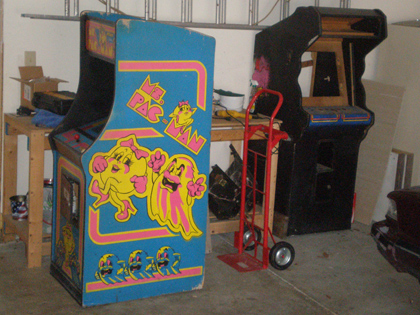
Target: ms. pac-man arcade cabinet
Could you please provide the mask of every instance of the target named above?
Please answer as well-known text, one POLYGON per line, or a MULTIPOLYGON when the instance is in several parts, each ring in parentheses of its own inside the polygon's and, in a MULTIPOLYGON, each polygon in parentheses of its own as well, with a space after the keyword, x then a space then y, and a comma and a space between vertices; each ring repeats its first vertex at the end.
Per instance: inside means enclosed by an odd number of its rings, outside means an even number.
POLYGON ((85 11, 81 16, 80 80, 76 98, 64 120, 49 136, 54 155, 55 198, 53 220, 51 273, 72 295, 82 306, 88 306, 122 301, 201 288, 203 284, 207 209, 207 193, 215 40, 192 31, 121 15, 85 11))
MULTIPOLYGON (((288 217, 288 225, 287 234, 301 234, 346 229, 351 228, 351 222, 359 147, 361 142, 374 122, 374 113, 367 108, 365 94, 361 79, 365 68, 365 56, 386 38, 386 16, 379 10, 348 9, 313 7, 300 7, 289 17, 256 35, 255 49, 256 71, 254 75, 264 87, 281 92, 284 98, 283 104, 277 116, 282 122, 281 128, 289 134, 291 139, 282 143, 279 153, 275 209, 274 229, 278 234, 284 232, 282 218, 288 217), (308 85, 307 94, 303 94, 305 82, 299 75, 307 70, 308 85)), ((276 101, 270 96, 258 100, 256 107, 258 112, 268 115, 273 111, 276 101)))

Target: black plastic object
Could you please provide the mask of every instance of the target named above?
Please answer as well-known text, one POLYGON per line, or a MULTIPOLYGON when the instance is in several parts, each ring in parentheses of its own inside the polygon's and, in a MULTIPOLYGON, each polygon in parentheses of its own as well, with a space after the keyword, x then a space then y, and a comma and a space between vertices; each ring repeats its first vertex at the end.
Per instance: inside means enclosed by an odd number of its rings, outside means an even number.
POLYGON ((415 277, 420 281, 420 186, 414 186, 412 187, 394 191, 388 194, 388 198, 392 200, 390 207, 393 211, 388 212, 384 220, 374 223, 371 228, 371 234, 381 255, 399 272, 405 272, 410 274, 415 277))
POLYGON ((26 107, 22 106, 20 106, 17 110, 17 115, 20 116, 29 116, 33 113, 35 112, 30 109, 26 107))
POLYGON ((239 186, 234 183, 229 177, 218 165, 214 165, 210 174, 209 185, 210 185, 209 194, 209 207, 211 212, 215 215, 218 220, 223 220, 235 217, 239 213, 240 207, 240 190, 239 186))
POLYGON ((67 91, 49 91, 45 92, 35 92, 32 101, 32 105, 37 108, 47 110, 56 114, 61 115, 66 115, 70 108, 73 102, 76 95, 75 93, 67 91))
MULTIPOLYGON (((229 145, 231 152, 234 158, 233 161, 226 171, 227 176, 240 188, 242 184, 242 171, 243 163, 242 159, 232 144, 229 145)), ((251 189, 254 178, 252 174, 248 168, 247 173, 247 184, 248 186, 246 192, 246 211, 252 210, 249 208, 252 207, 252 203, 249 205, 252 198, 252 189, 251 189)), ((261 196, 257 195, 257 201, 261 203, 261 196)))

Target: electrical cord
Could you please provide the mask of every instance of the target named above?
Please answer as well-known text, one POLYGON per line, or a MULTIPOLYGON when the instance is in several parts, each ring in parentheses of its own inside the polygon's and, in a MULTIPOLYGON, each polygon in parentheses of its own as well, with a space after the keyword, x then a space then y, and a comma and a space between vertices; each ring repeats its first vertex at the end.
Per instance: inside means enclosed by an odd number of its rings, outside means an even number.
MULTIPOLYGON (((226 112, 230 119, 232 119, 232 118, 238 122, 244 127, 245 127, 245 124, 241 121, 232 115, 230 113, 226 106, 223 105, 219 103, 219 104, 216 105, 219 106, 223 108, 226 112)), ((228 118, 223 118, 226 119, 228 118)))
POLYGON ((273 12, 274 9, 280 1, 281 0, 277 0, 276 2, 266 16, 255 24, 253 25, 257 25, 262 22, 266 19, 267 19, 269 15, 273 12))

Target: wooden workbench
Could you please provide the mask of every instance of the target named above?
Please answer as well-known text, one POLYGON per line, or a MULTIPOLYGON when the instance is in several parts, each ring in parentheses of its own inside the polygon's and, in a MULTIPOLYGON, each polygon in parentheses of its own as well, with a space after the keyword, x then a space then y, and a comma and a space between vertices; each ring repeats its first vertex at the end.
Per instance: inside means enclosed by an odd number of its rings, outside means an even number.
POLYGON ((43 243, 42 227, 43 223, 43 193, 44 171, 44 151, 51 149, 46 135, 53 130, 48 128, 37 127, 31 123, 31 117, 24 117, 11 114, 4 114, 5 131, 4 146, 3 204, 3 211, 4 233, 16 233, 26 246, 27 265, 29 268, 41 266, 42 255, 48 255, 51 251, 51 246, 50 242, 43 243), (17 189, 17 166, 18 152, 17 143, 18 135, 26 135, 28 138, 29 160, 29 186, 28 186, 30 206, 28 220, 22 221, 18 221, 13 219, 11 214, 10 197, 16 195, 17 189))
MULTIPOLYGON (((212 119, 211 142, 230 141, 239 154, 241 151, 241 145, 244 138, 244 129, 245 119, 234 119, 228 120, 215 117, 212 119)), ((232 232, 239 230, 239 215, 235 218, 227 220, 219 220, 209 211, 210 222, 208 231, 212 234, 216 234, 232 232)), ((277 170, 277 158, 272 158, 271 169, 270 188, 269 219, 269 227, 272 229, 274 209, 277 170)), ((269 118, 265 119, 253 119, 249 120, 250 125, 269 125, 269 118)), ((263 225, 263 211, 256 215, 256 223, 261 226, 263 225)), ((281 121, 275 119, 274 128, 279 129, 281 121)), ((250 140, 261 140, 261 138, 253 136, 250 140)), ((274 153, 278 148, 277 146, 273 150, 274 153)))

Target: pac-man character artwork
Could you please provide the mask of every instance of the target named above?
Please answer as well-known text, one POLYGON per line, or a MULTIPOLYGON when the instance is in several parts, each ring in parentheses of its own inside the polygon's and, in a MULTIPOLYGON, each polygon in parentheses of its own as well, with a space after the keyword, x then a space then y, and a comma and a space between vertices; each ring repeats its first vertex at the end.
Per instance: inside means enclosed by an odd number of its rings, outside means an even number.
POLYGON ((143 281, 153 280, 152 278, 158 277, 160 279, 164 279, 161 277, 170 277, 181 273, 180 266, 181 258, 181 254, 174 251, 173 247, 167 246, 162 246, 156 254, 156 258, 150 256, 143 250, 136 250, 132 252, 128 258, 128 261, 121 260, 114 254, 109 253, 102 256, 98 263, 98 267, 95 273, 95 278, 106 285, 110 285, 129 281, 131 283, 134 281, 143 281))
POLYGON ((77 284, 79 284, 81 279, 80 266, 77 255, 76 244, 73 236, 71 224, 65 224, 61 230, 60 236, 57 240, 57 244, 56 245, 58 250, 56 257, 56 262, 69 277, 77 284))
POLYGON ((108 203, 112 204, 116 209, 115 218, 118 222, 126 222, 138 211, 131 198, 147 198, 147 205, 149 218, 156 221, 162 226, 167 226, 171 231, 181 234, 183 238, 187 240, 202 235, 202 231, 195 224, 192 211, 195 199, 201 199, 207 188, 205 174, 199 174, 195 161, 190 157, 184 154, 177 154, 169 157, 167 153, 159 148, 152 151, 139 145, 134 135, 131 135, 118 140, 116 145, 107 152, 98 152, 93 155, 89 167, 89 171, 92 177, 89 187, 89 194, 97 199, 92 205, 97 208, 108 203))
POLYGON ((95 278, 102 281, 103 283, 108 284, 120 283, 127 280, 125 278, 126 268, 125 261, 121 260, 113 254, 107 254, 103 256, 99 259, 98 269, 95 274, 95 278))
POLYGON ((155 262, 154 258, 148 255, 146 251, 140 250, 135 250, 130 254, 128 262, 127 271, 128 275, 134 280, 142 279, 147 278, 154 278, 153 272, 155 271, 155 262))

